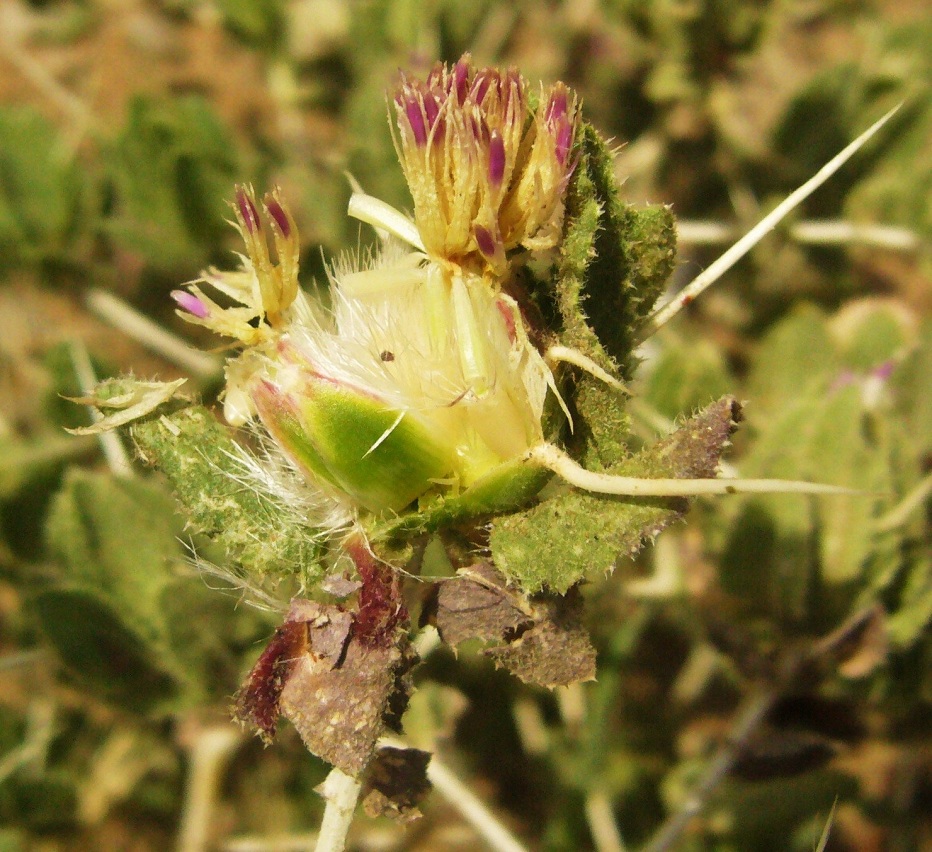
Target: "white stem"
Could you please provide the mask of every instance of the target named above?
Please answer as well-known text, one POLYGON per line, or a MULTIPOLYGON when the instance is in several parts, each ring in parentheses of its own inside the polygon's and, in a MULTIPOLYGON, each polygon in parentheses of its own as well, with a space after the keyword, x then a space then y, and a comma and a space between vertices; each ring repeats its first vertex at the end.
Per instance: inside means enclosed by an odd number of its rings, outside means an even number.
POLYGON ((177 848, 179 852, 204 852, 209 846, 211 819, 220 775, 227 760, 242 739, 242 735, 239 730, 229 725, 200 730, 194 735, 190 750, 188 775, 177 848))
MULTIPOLYGON (((921 243, 917 234, 901 227, 852 222, 841 220, 805 220, 793 224, 789 229, 789 238, 801 244, 822 245, 860 245, 907 252, 916 250, 921 243)), ((682 246, 717 245, 730 242, 736 238, 736 226, 722 222, 706 220, 677 220, 677 242, 682 246)))
POLYGON ((647 320, 640 336, 641 341, 652 335, 679 313, 685 307, 716 281, 746 254, 790 212, 832 176, 865 144, 871 139, 899 108, 899 105, 882 117, 818 171, 815 175, 794 191, 745 235, 726 251, 678 294, 674 299, 651 314, 647 320))
POLYGON ((481 800, 472 793, 447 766, 434 755, 428 765, 427 777, 439 792, 449 801, 483 838, 495 852, 527 852, 526 848, 503 826, 481 800))
POLYGON ((626 847, 616 824, 611 802, 603 790, 589 792, 585 801, 585 810, 587 820, 595 847, 598 852, 625 852, 626 847))
POLYGON ((393 235, 415 248, 421 251, 425 249, 418 230, 414 222, 395 208, 381 200, 361 192, 353 192, 348 205, 348 215, 373 226, 377 231, 383 231, 393 235))
POLYGON ((848 494, 862 493, 845 487, 825 484, 772 479, 667 479, 663 478, 651 479, 610 475, 588 471, 556 447, 549 444, 543 444, 531 449, 529 457, 551 470, 570 484, 587 491, 611 495, 638 497, 676 497, 746 493, 848 494))
POLYGON ((337 768, 333 768, 323 783, 321 791, 326 801, 325 811, 314 852, 343 852, 347 836, 354 814, 361 789, 361 783, 337 768))
MULTIPOLYGON (((98 439, 109 467, 114 476, 121 478, 130 478, 135 474, 128 454, 117 432, 103 432, 98 435, 98 439)), ((70 349, 71 360, 82 391, 86 395, 91 395, 98 381, 87 350, 82 343, 72 342, 70 349)), ((101 412, 93 407, 89 407, 92 420, 96 423, 103 419, 101 412)))
POLYGON ((197 377, 208 378, 215 376, 220 371, 220 361, 213 356, 194 349, 119 298, 103 290, 91 289, 86 296, 87 307, 95 314, 147 348, 197 377))

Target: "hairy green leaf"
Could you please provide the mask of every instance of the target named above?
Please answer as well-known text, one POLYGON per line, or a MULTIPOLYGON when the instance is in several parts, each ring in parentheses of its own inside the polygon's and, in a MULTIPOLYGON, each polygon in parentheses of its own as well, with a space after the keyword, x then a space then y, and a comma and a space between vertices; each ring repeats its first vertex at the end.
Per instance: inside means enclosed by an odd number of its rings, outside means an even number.
MULTIPOLYGON (((646 538, 651 538, 683 515, 688 505, 685 498, 635 498, 594 495, 574 490, 559 494, 530 509, 493 522, 490 544, 495 565, 511 580, 529 594, 545 588, 558 592, 564 592, 591 572, 611 570, 619 556, 636 554, 646 538)), ((740 409, 734 399, 726 397, 687 421, 669 437, 609 468, 609 472, 622 476, 695 478, 714 476, 722 453, 740 415, 740 409)))

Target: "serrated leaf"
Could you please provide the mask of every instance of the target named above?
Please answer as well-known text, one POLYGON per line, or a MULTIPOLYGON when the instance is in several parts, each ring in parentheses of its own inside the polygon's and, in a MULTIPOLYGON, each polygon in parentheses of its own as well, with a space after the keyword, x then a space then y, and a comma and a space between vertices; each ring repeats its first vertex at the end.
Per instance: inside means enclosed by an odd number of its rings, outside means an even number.
POLYGON ((526 683, 550 688, 594 680, 596 675, 596 653, 583 622, 583 600, 577 587, 564 594, 547 594, 535 596, 529 603, 531 625, 504 644, 485 649, 484 653, 526 683))
POLYGON ((557 303, 563 322, 563 343, 581 351, 604 367, 611 369, 613 360, 621 367, 623 376, 628 377, 633 366, 631 354, 638 325, 654 304, 673 268, 676 248, 672 213, 665 207, 637 209, 621 202, 611 155, 604 142, 590 125, 583 126, 579 160, 567 193, 565 233, 555 277, 557 303))
POLYGON ((243 485, 243 468, 237 461, 238 449, 229 432, 204 407, 194 406, 130 425, 129 432, 145 461, 158 467, 167 477, 191 527, 217 541, 226 551, 229 559, 260 577, 291 577, 315 585, 325 574, 319 562, 320 552, 319 531, 271 498, 243 485))
MULTIPOLYGON (((551 498, 530 509, 493 522, 490 542, 494 563, 508 578, 530 593, 546 588, 563 593, 591 572, 611 570, 619 556, 637 553, 643 542, 683 515, 689 502, 682 498, 635 498, 594 495, 574 490, 551 498)), ((610 472, 621 476, 694 478, 715 477, 720 458, 740 414, 740 409, 732 398, 723 398, 689 420, 666 439, 611 467, 610 472)))

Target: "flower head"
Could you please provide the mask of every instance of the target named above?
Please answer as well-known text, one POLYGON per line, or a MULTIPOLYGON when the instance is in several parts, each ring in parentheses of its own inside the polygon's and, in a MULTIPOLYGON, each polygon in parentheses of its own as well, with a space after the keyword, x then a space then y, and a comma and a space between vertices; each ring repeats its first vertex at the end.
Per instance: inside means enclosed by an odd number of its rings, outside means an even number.
POLYGON ((330 271, 329 307, 297 290, 298 247, 295 223, 276 191, 264 204, 278 259, 273 263, 252 192, 237 191, 237 226, 247 245, 238 271, 227 273, 211 270, 199 280, 240 303, 222 309, 195 284, 173 294, 185 319, 239 340, 245 350, 226 364, 225 415, 232 424, 259 422, 311 485, 343 505, 377 513, 398 512, 428 491, 464 488, 500 464, 520 456, 542 440, 541 421, 547 388, 553 383, 550 370, 528 340, 517 304, 507 295, 488 287, 482 277, 455 275, 395 243, 376 253, 344 259, 330 271))
POLYGON ((571 152, 578 123, 577 98, 561 83, 542 93, 537 110, 530 107, 527 81, 515 70, 475 69, 468 54, 452 67, 438 64, 423 82, 403 75, 394 99, 397 131, 396 148, 413 197, 415 220, 425 249, 432 258, 465 266, 482 266, 500 275, 506 269, 506 253, 520 246, 535 251, 557 245, 564 209, 562 197, 573 168, 571 152))
POLYGON ((299 298, 298 272, 299 246, 295 222, 276 189, 264 197, 262 207, 266 215, 262 218, 253 190, 239 185, 233 206, 237 227, 246 244, 246 254, 241 256, 241 268, 235 271, 221 272, 212 268, 203 273, 201 278, 187 285, 187 290, 173 291, 172 296, 181 309, 180 313, 187 321, 204 326, 224 336, 236 338, 245 345, 256 345, 275 336, 287 322, 289 311, 299 298), (207 284, 236 303, 233 307, 223 308, 206 295, 198 283, 207 284), (275 260, 270 253, 270 240, 275 252, 275 260))

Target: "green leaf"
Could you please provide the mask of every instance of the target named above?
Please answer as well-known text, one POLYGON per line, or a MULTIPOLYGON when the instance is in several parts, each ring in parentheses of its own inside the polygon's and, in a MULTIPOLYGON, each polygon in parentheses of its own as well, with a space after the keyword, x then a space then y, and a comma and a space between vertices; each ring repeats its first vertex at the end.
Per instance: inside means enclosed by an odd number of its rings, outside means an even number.
MULTIPOLYGON (((777 495, 755 497, 748 501, 759 505, 773 520, 779 547, 792 542, 806 549, 805 543, 818 528, 819 557, 823 578, 830 584, 846 583, 861 578, 863 565, 872 548, 871 524, 877 499, 870 492, 884 491, 888 487, 885 460, 864 435, 864 413, 860 387, 854 384, 834 390, 823 385, 796 399, 774 417, 757 437, 742 464, 742 475, 755 478, 801 479, 835 484, 861 490, 868 493, 813 501, 777 495)), ((803 566, 810 560, 800 553, 799 566, 803 566)))
POLYGON ((921 327, 917 342, 891 377, 891 384, 894 394, 895 415, 904 424, 906 433, 918 456, 932 449, 932 395, 929 391, 932 374, 932 319, 927 319, 921 327))
POLYGON ((272 496, 244 486, 240 451, 227 430, 203 407, 195 406, 131 424, 129 431, 144 459, 157 467, 166 475, 191 527, 209 536, 224 548, 229 559, 260 578, 294 578, 312 586, 322 578, 324 569, 319 562, 320 553, 319 530, 306 523, 297 510, 272 496))
POLYGON ((826 377, 834 375, 838 368, 838 357, 823 314, 813 306, 805 305, 799 307, 768 332, 758 347, 748 381, 748 394, 753 403, 748 409, 748 419, 754 422, 775 416, 808 392, 813 385, 824 385, 826 377))
POLYGON ((735 385, 720 350, 707 340, 672 340, 665 336, 660 354, 650 366, 644 389, 643 399, 661 414, 672 420, 684 414, 698 409, 726 394, 735 385))
POLYGON ((513 511, 528 504, 540 491, 552 475, 550 471, 519 459, 502 464, 480 478, 458 495, 427 494, 419 500, 418 509, 395 518, 379 520, 368 527, 368 536, 375 541, 394 541, 451 527, 457 524, 494 514, 513 511))
POLYGON ((565 232, 556 273, 556 297, 563 324, 562 342, 583 352, 609 370, 616 361, 627 378, 634 366, 632 351, 638 326, 654 304, 673 268, 675 260, 675 233, 672 214, 668 208, 657 207, 638 210, 621 202, 609 149, 591 126, 583 125, 579 159, 567 195, 565 232))
POLYGON ((44 590, 32 599, 32 607, 46 635, 66 665, 83 681, 98 691, 101 697, 115 701, 135 712, 150 713, 177 699, 183 692, 183 680, 170 653, 160 644, 151 640, 150 630, 131 615, 131 611, 106 602, 100 589, 75 587, 44 590))
POLYGON ((78 439, 63 435, 45 435, 29 440, 0 440, 0 500, 6 500, 14 496, 30 484, 48 477, 64 466, 66 462, 92 450, 94 446, 94 439, 78 439))
MULTIPOLYGON (((593 571, 610 571, 620 556, 636 554, 646 538, 651 538, 685 513, 689 501, 682 498, 635 498, 594 495, 575 490, 559 494, 530 509, 493 522, 490 544, 495 565, 511 580, 529 594, 545 588, 562 593, 593 571)), ((714 476, 723 450, 727 445, 740 409, 731 397, 717 402, 686 422, 668 438, 611 467, 609 472, 623 476, 696 478, 714 476)))
POLYGON ((170 575, 170 561, 179 557, 178 537, 180 526, 171 497, 156 485, 135 479, 123 480, 73 469, 67 475, 61 489, 53 500, 47 523, 46 534, 49 549, 65 566, 69 582, 91 589, 100 589, 99 594, 134 621, 140 634, 160 641, 164 635, 164 623, 159 602, 162 590, 170 575))
POLYGON ((208 248, 219 243, 225 234, 223 201, 239 174, 235 145, 228 131, 220 122, 209 105, 199 97, 190 96, 173 100, 135 99, 130 106, 128 122, 116 144, 112 159, 116 210, 106 226, 109 233, 128 250, 141 253, 150 265, 158 269, 171 271, 181 266, 193 266, 204 262, 208 248))
POLYGON ((0 111, 0 266, 63 258, 82 230, 85 186, 81 169, 54 129, 44 117, 30 109, 2 107, 0 111))

